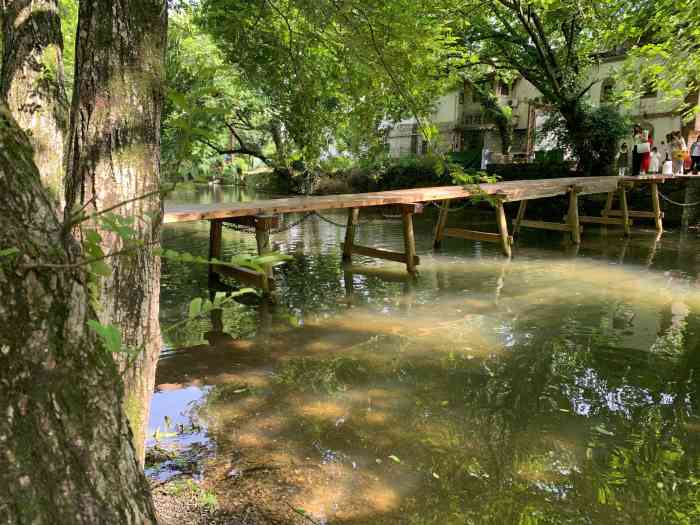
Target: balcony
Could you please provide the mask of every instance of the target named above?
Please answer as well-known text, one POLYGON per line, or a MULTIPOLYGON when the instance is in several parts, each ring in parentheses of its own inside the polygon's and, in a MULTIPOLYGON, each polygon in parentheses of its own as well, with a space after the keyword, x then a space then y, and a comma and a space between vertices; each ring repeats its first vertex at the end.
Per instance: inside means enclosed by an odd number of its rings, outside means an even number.
POLYGON ((486 117, 483 113, 480 112, 476 113, 465 113, 462 115, 461 122, 462 127, 466 129, 488 129, 493 128, 494 125, 492 121, 486 117))

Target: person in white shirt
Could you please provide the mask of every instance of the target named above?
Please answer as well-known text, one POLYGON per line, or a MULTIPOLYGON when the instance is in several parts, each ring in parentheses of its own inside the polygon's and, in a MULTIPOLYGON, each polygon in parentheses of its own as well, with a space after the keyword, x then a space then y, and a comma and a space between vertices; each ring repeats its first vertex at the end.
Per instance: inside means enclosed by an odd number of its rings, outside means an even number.
POLYGON ((653 147, 650 158, 649 172, 653 174, 658 174, 661 170, 661 165, 662 159, 661 155, 658 150, 657 147, 653 147))
POLYGON ((694 175, 698 174, 698 170, 700 170, 700 135, 697 136, 695 142, 691 146, 690 150, 690 154, 692 163, 691 166, 691 170, 694 175))

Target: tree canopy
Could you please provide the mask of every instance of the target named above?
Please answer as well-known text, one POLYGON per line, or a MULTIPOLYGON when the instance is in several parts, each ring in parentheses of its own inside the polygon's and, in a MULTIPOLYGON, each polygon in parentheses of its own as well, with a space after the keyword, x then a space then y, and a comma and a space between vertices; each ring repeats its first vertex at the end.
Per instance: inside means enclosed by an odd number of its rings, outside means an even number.
POLYGON ((213 36, 228 60, 239 68, 246 81, 265 96, 303 158, 314 161, 337 140, 337 146, 358 152, 377 144, 379 124, 386 118, 396 119, 406 115, 422 116, 428 112, 449 79, 444 73, 453 36, 449 27, 439 22, 439 2, 392 1, 346 2, 295 0, 268 1, 204 0, 197 14, 197 21, 213 36))

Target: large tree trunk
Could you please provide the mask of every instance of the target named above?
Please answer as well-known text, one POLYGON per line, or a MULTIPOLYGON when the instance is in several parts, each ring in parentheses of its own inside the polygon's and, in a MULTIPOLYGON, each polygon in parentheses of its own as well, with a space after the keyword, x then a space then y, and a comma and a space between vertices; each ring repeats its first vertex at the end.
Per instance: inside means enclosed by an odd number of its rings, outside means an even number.
POLYGON ((57 0, 6 0, 3 15, 3 48, 2 69, 0 75, 0 93, 20 127, 28 133, 34 150, 34 160, 38 168, 45 186, 59 204, 63 202, 64 158, 64 143, 68 125, 68 106, 64 84, 63 65, 63 41, 57 0))
MULTIPOLYGON (((76 83, 71 112, 71 127, 66 194, 69 205, 85 205, 88 212, 102 210, 126 201, 134 200, 116 209, 115 214, 134 218, 135 236, 145 244, 132 255, 111 259, 111 276, 102 279, 99 315, 103 322, 119 326, 125 346, 141 351, 137 360, 130 365, 120 358, 120 365, 125 374, 125 410, 132 426, 138 457, 143 461, 150 400, 154 387, 156 363, 161 347, 158 317, 160 274, 160 261, 153 253, 159 240, 162 212, 161 195, 138 198, 158 190, 160 175, 160 130, 167 21, 166 0, 80 0, 76 64, 76 83)), ((102 232, 104 253, 119 251, 123 244, 123 240, 108 232, 102 232)))
POLYGON ((146 481, 136 460, 127 421, 121 409, 122 385, 112 358, 88 327, 88 321, 97 319, 89 298, 84 266, 74 266, 80 255, 79 245, 64 230, 57 217, 52 200, 42 185, 27 137, 20 131, 4 104, 0 105, 0 248, 19 249, 19 257, 0 257, 0 392, 0 522, 12 524, 133 524, 156 523, 146 481))

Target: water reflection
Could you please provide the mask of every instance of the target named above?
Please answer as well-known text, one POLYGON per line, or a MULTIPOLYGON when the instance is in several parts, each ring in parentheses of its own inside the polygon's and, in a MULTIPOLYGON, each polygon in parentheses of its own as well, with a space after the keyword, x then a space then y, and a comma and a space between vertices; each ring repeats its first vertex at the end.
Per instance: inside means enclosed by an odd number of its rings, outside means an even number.
MULTIPOLYGON (((296 258, 278 271, 278 305, 232 304, 167 336, 168 351, 159 366, 153 418, 194 418, 200 443, 209 443, 201 474, 213 482, 222 505, 234 510, 245 503, 229 494, 264 494, 257 502, 282 521, 279 501, 305 510, 318 522, 353 524, 620 524, 699 523, 700 456, 697 377, 700 294, 696 281, 698 240, 641 233, 625 241, 611 229, 606 236, 586 236, 578 254, 563 252, 556 236, 524 236, 513 261, 503 261, 495 246, 446 240, 441 255, 430 254, 430 216, 415 221, 422 262, 417 280, 405 279, 400 266, 357 258, 351 266, 341 264, 342 229, 314 220, 273 238, 278 248, 296 258)), ((184 318, 190 298, 206 294, 206 269, 166 263, 163 274, 163 325, 184 318)), ((203 254, 207 243, 206 226, 194 224, 165 229, 165 244, 203 254)), ((360 227, 361 243, 388 249, 401 248, 400 224, 379 221, 360 227)), ((254 252, 254 240, 226 231, 224 252, 254 252)), ((171 438, 187 449, 186 436, 171 438)))

